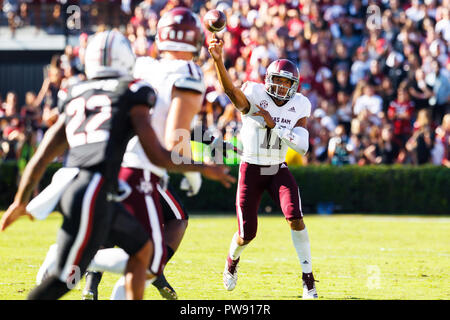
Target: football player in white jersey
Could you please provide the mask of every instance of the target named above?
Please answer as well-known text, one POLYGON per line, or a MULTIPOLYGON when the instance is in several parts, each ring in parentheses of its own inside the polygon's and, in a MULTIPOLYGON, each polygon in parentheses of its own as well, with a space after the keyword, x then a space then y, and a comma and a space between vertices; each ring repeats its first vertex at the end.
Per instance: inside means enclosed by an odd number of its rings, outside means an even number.
MULTIPOLYGON (((137 59, 134 70, 134 78, 143 79, 154 87, 158 94, 158 98, 155 106, 151 112, 151 122, 160 143, 168 149, 184 157, 191 158, 190 134, 192 121, 201 108, 206 88, 203 79, 201 68, 195 64, 193 60, 200 51, 204 41, 204 35, 200 20, 193 12, 186 8, 176 7, 164 14, 158 22, 156 43, 160 54, 160 58, 142 57, 137 59)), ((167 176, 166 170, 151 163, 145 155, 137 137, 133 137, 128 145, 119 177, 130 185, 133 190, 130 197, 123 201, 127 209, 135 215, 151 234, 151 211, 157 210, 163 217, 163 235, 167 261, 171 258, 181 242, 188 224, 188 216, 170 184, 166 189, 161 186, 160 179, 167 176), (155 206, 149 206, 144 197, 149 196, 154 200, 155 206)), ((188 196, 194 196, 199 192, 202 182, 201 175, 197 172, 186 172, 180 187, 187 191, 188 196)), ((165 299, 177 299, 176 292, 169 284, 162 273, 153 283, 165 299)), ((96 295, 97 287, 101 273, 91 273, 86 276, 87 284, 84 294, 85 299, 96 295)))
POLYGON ((238 231, 234 234, 226 261, 223 279, 225 288, 230 291, 236 287, 238 263, 242 252, 256 235, 257 227, 257 212, 263 192, 267 190, 274 201, 279 204, 291 230, 292 240, 302 268, 303 292, 303 299, 318 298, 312 271, 312 263, 309 237, 303 218, 299 188, 285 162, 286 153, 289 147, 303 155, 307 152, 309 145, 309 134, 306 128, 307 119, 310 115, 311 105, 308 98, 297 92, 299 81, 299 73, 297 67, 288 60, 282 59, 274 61, 268 66, 264 84, 246 81, 241 88, 235 87, 224 65, 222 55, 223 41, 213 37, 209 44, 209 51, 213 59, 220 83, 233 104, 242 114, 242 128, 240 134, 243 146, 243 154, 241 158, 236 199, 236 207, 238 223, 238 231))

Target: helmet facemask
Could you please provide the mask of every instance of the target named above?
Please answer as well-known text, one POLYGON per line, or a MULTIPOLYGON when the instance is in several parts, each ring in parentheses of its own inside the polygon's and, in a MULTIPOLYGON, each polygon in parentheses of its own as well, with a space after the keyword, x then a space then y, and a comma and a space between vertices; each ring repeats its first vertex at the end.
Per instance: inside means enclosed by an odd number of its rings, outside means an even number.
POLYGON ((297 91, 299 81, 291 73, 282 71, 283 72, 277 73, 273 72, 268 74, 265 79, 265 89, 268 94, 273 97, 280 100, 287 101, 293 97, 297 91), (278 77, 290 80, 292 83, 289 87, 279 84, 274 83, 273 78, 278 77), (280 93, 284 87, 285 91, 285 94, 280 93))

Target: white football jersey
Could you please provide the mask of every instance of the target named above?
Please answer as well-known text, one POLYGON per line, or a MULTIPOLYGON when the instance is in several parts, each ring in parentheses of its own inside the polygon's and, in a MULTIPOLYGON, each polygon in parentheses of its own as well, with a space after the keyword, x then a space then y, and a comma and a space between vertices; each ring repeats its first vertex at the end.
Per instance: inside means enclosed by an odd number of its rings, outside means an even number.
MULTIPOLYGON (((157 60, 150 57, 141 57, 136 60, 134 71, 134 77, 137 79, 142 79, 151 84, 157 93, 157 101, 154 107, 150 110, 152 126, 161 144, 165 146, 164 138, 166 127, 166 120, 171 104, 173 87, 191 90, 204 94, 206 90, 201 69, 192 61, 181 60, 161 59, 157 60)), ((165 175, 165 169, 153 165, 146 156, 137 136, 135 136, 129 141, 123 160, 122 166, 150 170, 159 176, 165 175)))
POLYGON ((243 153, 241 160, 249 163, 261 165, 275 165, 284 162, 288 147, 276 134, 266 127, 264 119, 260 116, 253 116, 253 114, 260 110, 255 106, 257 105, 268 111, 276 123, 281 127, 289 129, 293 128, 299 119, 310 116, 311 110, 311 104, 308 98, 298 92, 285 104, 281 106, 277 106, 273 101, 270 95, 266 94, 264 84, 252 82, 247 82, 243 84, 242 89, 250 104, 250 109, 248 113, 242 116, 242 127, 240 133, 241 139, 243 146, 243 153))

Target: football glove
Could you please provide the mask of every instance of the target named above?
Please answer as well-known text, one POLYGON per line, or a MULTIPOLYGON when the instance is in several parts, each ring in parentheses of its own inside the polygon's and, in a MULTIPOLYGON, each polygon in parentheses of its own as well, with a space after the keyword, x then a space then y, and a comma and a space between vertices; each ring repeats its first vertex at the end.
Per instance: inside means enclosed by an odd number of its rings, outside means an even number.
POLYGON ((185 176, 181 181, 180 185, 180 189, 186 191, 187 196, 190 197, 197 195, 200 190, 202 182, 202 178, 200 173, 198 172, 185 172, 184 175, 185 176))

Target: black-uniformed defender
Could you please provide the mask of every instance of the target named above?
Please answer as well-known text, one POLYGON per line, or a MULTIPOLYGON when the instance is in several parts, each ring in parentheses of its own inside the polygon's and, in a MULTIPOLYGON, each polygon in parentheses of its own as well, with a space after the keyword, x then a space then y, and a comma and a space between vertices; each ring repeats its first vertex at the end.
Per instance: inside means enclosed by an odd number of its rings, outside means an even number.
MULTIPOLYGON (((98 249, 106 240, 122 248, 132 257, 149 241, 147 234, 140 224, 127 212, 119 202, 113 201, 118 192, 117 178, 124 151, 129 140, 134 134, 130 113, 135 106, 152 107, 156 99, 153 89, 144 83, 134 82, 129 78, 108 78, 101 80, 91 80, 69 88, 67 101, 59 111, 65 115, 65 129, 67 141, 70 147, 67 159, 66 166, 80 168, 80 172, 62 196, 60 206, 65 219, 58 236, 58 254, 57 267, 59 280, 64 282, 73 281, 74 273, 83 274, 98 249), (78 266, 78 270, 72 266, 78 266)), ((149 257, 144 260, 149 262, 149 257)))

